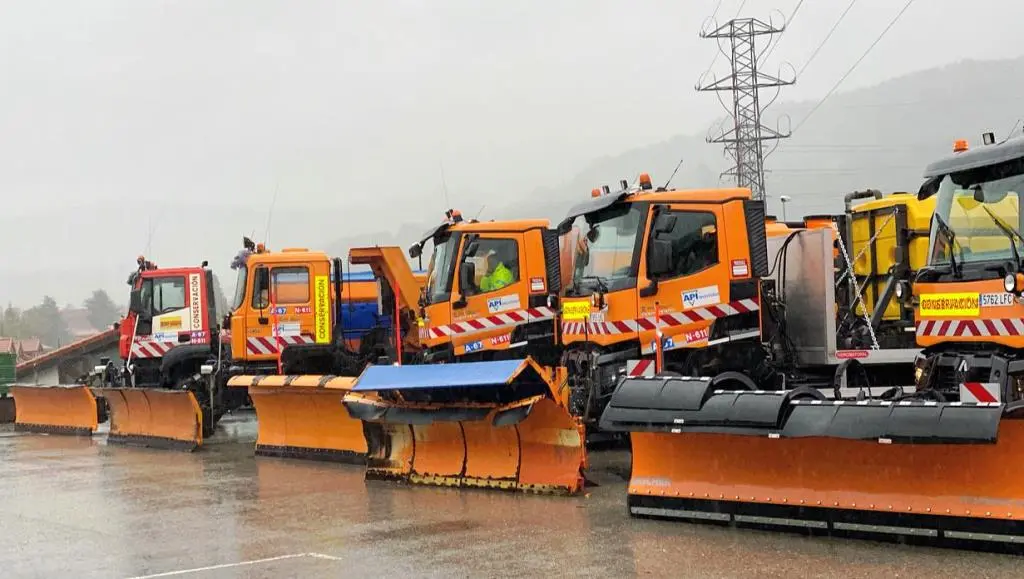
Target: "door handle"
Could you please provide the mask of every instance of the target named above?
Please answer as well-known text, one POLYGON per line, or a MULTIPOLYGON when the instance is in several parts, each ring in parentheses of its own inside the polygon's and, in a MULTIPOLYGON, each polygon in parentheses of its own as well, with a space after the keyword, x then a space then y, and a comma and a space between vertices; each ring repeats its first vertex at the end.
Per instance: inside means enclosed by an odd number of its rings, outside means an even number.
POLYGON ((262 325, 266 325, 269 323, 269 319, 265 317, 259 317, 258 319, 258 323, 262 325))

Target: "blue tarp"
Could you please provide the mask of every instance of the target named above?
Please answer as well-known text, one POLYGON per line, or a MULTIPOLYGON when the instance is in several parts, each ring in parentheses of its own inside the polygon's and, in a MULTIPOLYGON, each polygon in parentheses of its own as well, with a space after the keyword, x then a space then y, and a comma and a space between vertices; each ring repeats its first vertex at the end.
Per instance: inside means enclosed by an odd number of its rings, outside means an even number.
POLYGON ((397 366, 369 366, 357 380, 353 390, 361 392, 406 389, 418 389, 448 387, 480 387, 506 384, 518 375, 522 367, 531 367, 523 360, 505 360, 499 361, 397 366))

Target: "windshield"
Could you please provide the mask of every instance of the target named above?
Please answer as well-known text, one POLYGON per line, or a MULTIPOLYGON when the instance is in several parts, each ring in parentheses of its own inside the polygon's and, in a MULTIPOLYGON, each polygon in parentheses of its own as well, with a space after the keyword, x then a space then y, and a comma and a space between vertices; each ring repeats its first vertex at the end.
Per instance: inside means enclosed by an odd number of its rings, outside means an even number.
POLYGON ((636 279, 632 266, 638 238, 642 233, 641 229, 642 217, 646 205, 630 203, 616 206, 576 220, 572 229, 562 237, 563 248, 573 250, 562 252, 573 256, 570 266, 573 292, 587 290, 614 291, 635 285, 636 279))
POLYGON ((1022 227, 1018 193, 1024 188, 1024 158, 943 176, 938 186, 935 214, 930 231, 929 252, 931 265, 949 265, 951 250, 956 263, 964 263, 1013 259, 1015 243, 1017 252, 1024 253, 1019 233, 1022 227), (956 242, 950 243, 948 232, 953 234, 956 242))
POLYGON ((458 240, 457 236, 449 236, 440 242, 435 237, 435 246, 428 266, 427 281, 425 288, 425 296, 427 305, 448 301, 450 297, 454 259, 457 248, 458 240))
POLYGON ((234 311, 241 307, 245 298, 246 285, 247 281, 247 267, 243 264, 238 270, 234 295, 231 304, 231 310, 234 311))
POLYGON ((181 276, 173 277, 165 277, 145 279, 141 289, 141 300, 143 305, 149 307, 152 314, 157 315, 185 308, 185 278, 181 276))

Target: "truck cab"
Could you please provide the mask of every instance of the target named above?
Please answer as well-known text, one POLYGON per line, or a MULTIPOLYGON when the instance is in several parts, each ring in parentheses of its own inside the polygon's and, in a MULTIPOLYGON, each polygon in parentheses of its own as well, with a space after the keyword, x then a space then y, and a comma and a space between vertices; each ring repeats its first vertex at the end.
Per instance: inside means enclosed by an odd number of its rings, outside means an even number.
POLYGON ((931 221, 927 265, 918 273, 912 288, 918 344, 924 348, 914 370, 918 389, 948 401, 1006 403, 1024 400, 1024 308, 1021 297, 1024 287, 1024 237, 1020 236, 1024 223, 1019 204, 1024 185, 1024 137, 995 144, 991 134, 986 135, 984 146, 971 150, 965 141, 958 141, 951 156, 929 165, 918 198, 935 197, 935 211, 931 221))
POLYGON ((449 210, 443 223, 427 232, 408 250, 411 257, 420 258, 427 243, 432 244, 426 282, 419 300, 419 340, 424 349, 423 358, 425 362, 519 358, 529 355, 542 362, 552 364, 557 361, 554 303, 561 289, 557 235, 546 220, 496 221, 484 222, 464 221, 458 211, 449 210))
MULTIPOLYGON (((692 190, 653 190, 649 176, 642 174, 637 188, 630 189, 624 181, 620 192, 612 193, 606 188, 593 190, 591 199, 572 208, 559 226, 566 283, 563 301, 562 344, 600 351, 601 365, 622 366, 626 360, 655 352, 660 318, 664 351, 704 348, 711 343, 758 336, 758 277, 767 273, 764 206, 744 189, 692 190)), ((614 376, 605 377, 612 385, 614 376)))
POLYGON ((360 351, 367 336, 391 328, 391 311, 383 309, 379 299, 378 283, 372 271, 346 271, 341 259, 329 257, 326 253, 302 248, 289 248, 273 252, 260 245, 250 244, 232 264, 238 273, 229 323, 233 373, 243 372, 274 373, 286 370, 302 373, 340 374, 346 371, 359 372, 361 365, 353 360, 351 370, 339 366, 339 356, 360 351))
POLYGON ((128 282, 131 287, 129 312, 120 324, 119 349, 120 356, 131 369, 130 376, 135 386, 173 386, 176 382, 192 375, 209 355, 212 338, 211 323, 219 318, 216 306, 214 273, 205 266, 161 269, 140 257, 140 268, 130 275, 128 282))

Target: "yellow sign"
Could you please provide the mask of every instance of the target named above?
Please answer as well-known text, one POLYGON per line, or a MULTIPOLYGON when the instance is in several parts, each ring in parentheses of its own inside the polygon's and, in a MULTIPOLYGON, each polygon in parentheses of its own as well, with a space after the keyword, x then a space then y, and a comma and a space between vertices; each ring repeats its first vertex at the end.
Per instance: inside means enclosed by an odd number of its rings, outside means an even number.
POLYGON ((171 317, 164 317, 158 318, 159 322, 159 330, 180 330, 182 326, 182 318, 179 316, 175 316, 171 317))
POLYGON ((315 335, 315 342, 319 344, 329 343, 331 338, 330 301, 330 293, 329 280, 328 276, 316 276, 314 287, 314 313, 315 335))
POLYGON ((561 312, 563 320, 575 321, 584 320, 588 320, 590 316, 591 304, 589 300, 576 300, 574 301, 563 301, 561 307, 561 312))
POLYGON ((929 294, 920 295, 920 315, 925 316, 976 316, 980 315, 979 304, 979 294, 971 292, 963 293, 929 294))

